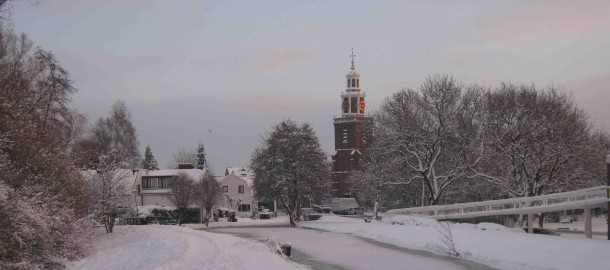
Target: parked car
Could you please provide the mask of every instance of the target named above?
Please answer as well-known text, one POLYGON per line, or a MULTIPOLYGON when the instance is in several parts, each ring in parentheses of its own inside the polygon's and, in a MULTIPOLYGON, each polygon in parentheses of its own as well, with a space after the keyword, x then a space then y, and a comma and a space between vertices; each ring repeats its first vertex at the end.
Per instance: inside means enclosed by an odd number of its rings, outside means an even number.
POLYGON ((348 215, 363 215, 364 213, 364 208, 360 207, 355 207, 357 208, 349 208, 347 211, 348 215))
POLYGON ((272 218, 274 213, 269 211, 269 209, 264 208, 260 207, 262 208, 259 208, 258 217, 260 219, 268 219, 272 218))
POLYGON ((302 208, 301 211, 301 215, 303 219, 303 220, 307 221, 312 220, 317 220, 321 218, 322 216, 322 214, 316 212, 311 208, 302 208))

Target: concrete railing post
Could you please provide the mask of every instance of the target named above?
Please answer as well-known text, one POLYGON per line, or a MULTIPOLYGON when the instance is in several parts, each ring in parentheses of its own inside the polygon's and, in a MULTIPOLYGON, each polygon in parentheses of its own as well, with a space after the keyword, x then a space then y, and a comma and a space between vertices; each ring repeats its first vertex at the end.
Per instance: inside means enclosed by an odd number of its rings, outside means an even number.
POLYGON ((590 208, 586 208, 588 209, 585 209, 585 236, 588 238, 592 238, 592 217, 591 212, 592 212, 590 208))
POLYGON ((532 234, 533 232, 533 214, 528 214, 528 219, 527 223, 528 227, 528 233, 532 234))

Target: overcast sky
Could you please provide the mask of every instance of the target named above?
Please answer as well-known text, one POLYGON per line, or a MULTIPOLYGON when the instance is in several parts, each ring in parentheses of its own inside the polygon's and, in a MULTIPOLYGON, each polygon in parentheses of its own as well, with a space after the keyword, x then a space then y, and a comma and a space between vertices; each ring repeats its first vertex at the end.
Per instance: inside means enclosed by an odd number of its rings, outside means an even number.
POLYGON ((179 148, 194 149, 200 140, 205 144, 209 162, 218 175, 228 166, 247 165, 253 151, 273 125, 286 118, 313 124, 325 152, 333 154, 333 117, 340 115, 340 94, 344 89, 344 76, 349 71, 351 47, 355 48, 357 69, 361 75, 361 86, 367 94, 367 112, 374 110, 386 96, 402 88, 416 88, 429 74, 449 73, 462 83, 476 83, 493 86, 503 81, 544 86, 554 82, 572 93, 579 106, 586 110, 601 128, 610 129, 610 1, 282 1, 99 1, 56 0, 52 1, 23 1, 13 4, 12 20, 16 31, 25 33, 39 46, 54 53, 69 73, 79 91, 73 98, 72 107, 86 114, 90 122, 107 113, 115 100, 123 100, 131 111, 142 150, 149 144, 160 165, 165 168, 179 148))

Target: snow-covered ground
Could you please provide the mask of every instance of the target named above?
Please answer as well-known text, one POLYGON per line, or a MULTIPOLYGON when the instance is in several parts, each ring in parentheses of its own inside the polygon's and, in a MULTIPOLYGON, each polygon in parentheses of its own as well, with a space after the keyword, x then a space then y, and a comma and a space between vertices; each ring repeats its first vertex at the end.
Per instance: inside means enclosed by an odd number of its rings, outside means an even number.
POLYGON ((101 229, 97 235, 97 241, 95 251, 88 257, 69 265, 69 269, 163 269, 306 269, 306 267, 292 262, 274 253, 265 244, 228 235, 205 232, 177 226, 163 225, 148 225, 146 226, 116 226, 113 234, 105 234, 101 229))
MULTIPOLYGON (((454 239, 457 249, 462 253, 462 258, 500 269, 607 269, 610 264, 610 241, 584 238, 579 239, 555 236, 526 234, 519 229, 512 229, 496 224, 485 223, 476 225, 468 224, 456 224, 453 228, 454 239)), ((373 240, 411 249, 427 251, 442 254, 445 249, 439 237, 439 224, 434 220, 405 216, 398 216, 387 218, 382 222, 365 223, 362 219, 357 219, 328 215, 317 221, 303 222, 299 223, 298 227, 317 229, 334 232, 349 233, 373 240)))

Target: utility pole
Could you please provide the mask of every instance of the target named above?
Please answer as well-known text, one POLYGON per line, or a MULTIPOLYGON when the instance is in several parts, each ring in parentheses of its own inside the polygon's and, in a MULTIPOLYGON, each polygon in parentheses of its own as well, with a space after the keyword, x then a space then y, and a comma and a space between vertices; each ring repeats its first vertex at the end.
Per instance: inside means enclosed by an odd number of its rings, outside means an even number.
MULTIPOLYGON (((610 201, 608 201, 607 206, 607 240, 610 240, 610 201)), ((610 155, 609 153, 606 157, 607 169, 607 187, 610 185, 610 155)), ((607 198, 610 199, 610 190, 607 188, 607 194, 607 198)))

